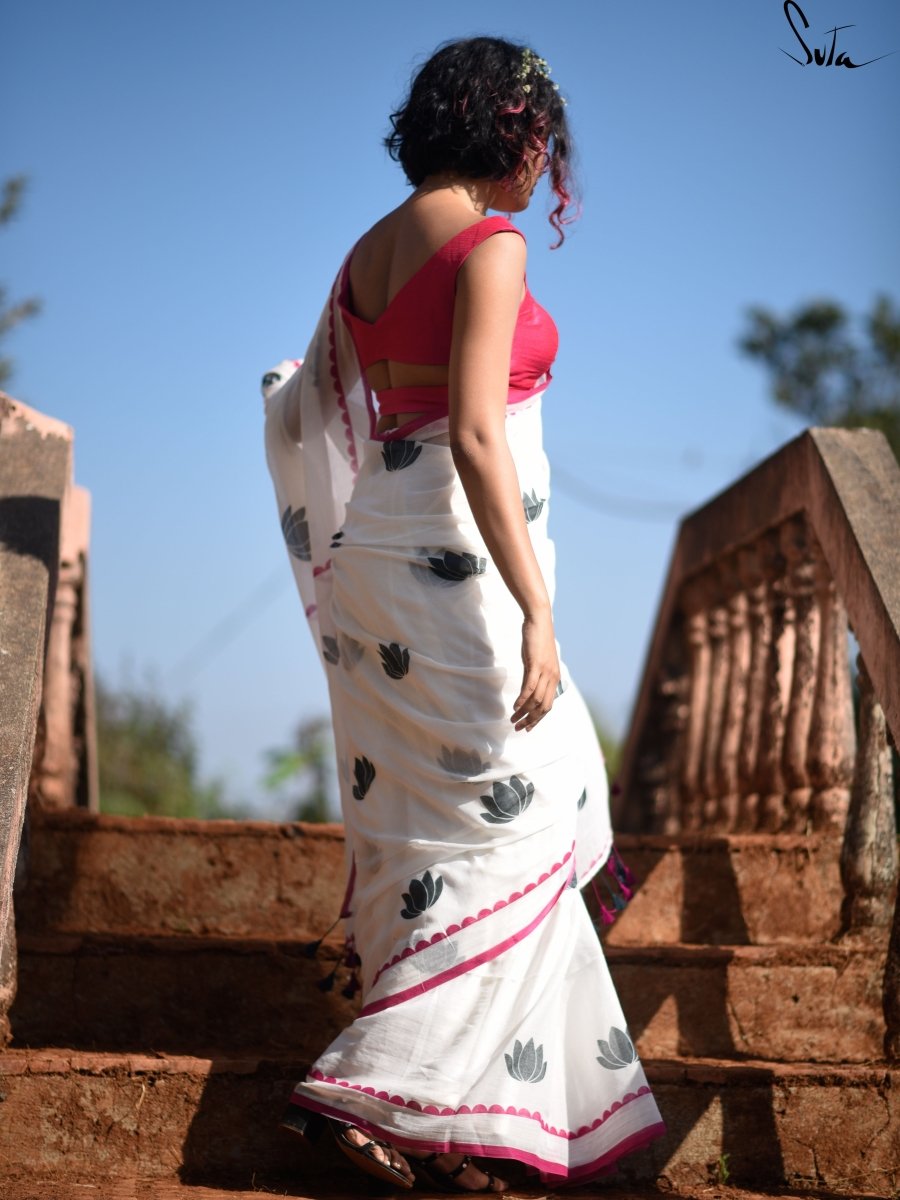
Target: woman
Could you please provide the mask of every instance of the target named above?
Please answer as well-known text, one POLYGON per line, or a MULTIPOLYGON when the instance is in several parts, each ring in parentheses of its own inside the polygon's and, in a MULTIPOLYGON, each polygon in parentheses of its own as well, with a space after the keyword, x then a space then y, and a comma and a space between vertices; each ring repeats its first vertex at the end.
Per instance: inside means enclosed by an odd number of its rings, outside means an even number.
POLYGON ((504 1191, 506 1182, 471 1158, 520 1160, 550 1181, 588 1179, 663 1130, 579 889, 602 878, 612 910, 624 906, 630 877, 611 847, 606 772, 587 709, 559 657, 553 626, 554 549, 547 533, 549 473, 541 442, 541 402, 557 347, 556 326, 526 288, 524 237, 503 214, 523 211, 544 172, 557 202, 550 219, 562 241, 567 209, 569 142, 564 105, 546 63, 529 49, 494 37, 445 44, 418 72, 386 143, 415 190, 362 237, 345 260, 300 371, 271 398, 267 419, 267 453, 288 548, 330 686, 347 846, 347 964, 361 969, 362 1010, 295 1088, 283 1124, 308 1136, 329 1117, 340 1147, 364 1169, 406 1188, 417 1175, 451 1191, 504 1191))

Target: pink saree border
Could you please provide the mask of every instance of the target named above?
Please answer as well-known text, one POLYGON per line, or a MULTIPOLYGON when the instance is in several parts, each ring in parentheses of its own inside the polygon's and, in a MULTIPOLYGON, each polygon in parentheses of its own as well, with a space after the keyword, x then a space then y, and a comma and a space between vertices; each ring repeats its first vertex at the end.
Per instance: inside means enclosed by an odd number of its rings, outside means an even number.
POLYGON ((524 939, 545 920, 567 888, 567 880, 540 912, 523 928, 492 947, 471 958, 410 987, 365 1005, 358 1014, 356 1020, 383 1011, 436 988, 492 960, 524 939))
POLYGON ((359 469, 358 456, 346 396, 340 376, 337 357, 335 325, 335 310, 338 293, 349 265, 349 254, 340 272, 331 296, 329 306, 328 335, 330 373, 335 390, 343 424, 345 428, 348 455, 354 479, 358 476, 359 469))
POLYGON ((574 842, 562 859, 540 875, 537 881, 530 882, 520 891, 515 891, 506 899, 497 900, 491 908, 481 909, 477 915, 465 917, 461 922, 448 925, 446 930, 438 931, 430 939, 417 942, 415 946, 408 946, 402 952, 383 964, 377 971, 372 982, 373 987, 384 972, 401 962, 431 947, 490 916, 524 897, 550 878, 573 857, 575 846, 574 842))
MULTIPOLYGON (((323 1102, 306 1097, 298 1098, 292 1096, 289 1102, 344 1122, 351 1118, 353 1126, 386 1140, 399 1149, 421 1149, 440 1153, 451 1152, 474 1154, 485 1158, 514 1160, 540 1171, 542 1179, 574 1183, 598 1173, 624 1155, 633 1151, 667 1132, 665 1123, 660 1121, 628 1135, 596 1159, 568 1170, 557 1163, 521 1148, 489 1145, 479 1142, 455 1140, 413 1139, 323 1102)), ((616 1102, 587 1132, 592 1132, 627 1104, 651 1092, 649 1087, 642 1087, 638 1092, 626 1094, 621 1102, 616 1102)), ((496 1105, 500 1115, 519 1115, 532 1116, 525 1111, 510 1113, 496 1105)), ((565 1140, 574 1140, 587 1134, 577 1132, 565 1140)))

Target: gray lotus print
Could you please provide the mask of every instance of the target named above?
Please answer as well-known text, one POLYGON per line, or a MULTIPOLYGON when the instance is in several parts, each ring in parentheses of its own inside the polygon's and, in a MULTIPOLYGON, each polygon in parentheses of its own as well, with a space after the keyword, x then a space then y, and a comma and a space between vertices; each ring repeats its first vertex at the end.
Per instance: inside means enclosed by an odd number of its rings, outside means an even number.
POLYGON ((290 553, 302 561, 311 561, 311 556, 309 526, 307 521, 305 506, 294 511, 288 504, 281 518, 281 526, 284 538, 290 553))
POLYGON ((340 652, 338 642, 335 637, 325 635, 322 637, 323 655, 325 661, 332 665, 336 665, 340 660, 340 652))
POLYGON ((443 880, 440 875, 434 880, 430 871, 426 871, 421 879, 414 878, 410 881, 408 893, 402 893, 405 906, 400 915, 405 919, 415 919, 437 902, 443 890, 443 880))
POLYGON ((483 820, 490 823, 506 823, 512 821, 527 809, 531 803, 534 791, 534 785, 514 775, 510 779, 508 784, 501 781, 494 781, 490 795, 482 795, 480 798, 488 811, 480 814, 483 820))
POLYGON ((504 1055, 508 1072, 511 1077, 522 1082, 540 1082, 545 1077, 548 1064, 543 1060, 543 1046, 534 1047, 534 1039, 530 1039, 523 1047, 521 1041, 515 1040, 512 1054, 507 1053, 504 1055))
POLYGON ((364 756, 355 758, 354 767, 354 776, 356 781, 352 789, 352 795, 358 801, 362 801, 372 785, 376 774, 374 766, 369 759, 364 756))
POLYGON ((587 800, 587 794, 586 789, 584 789, 578 799, 577 804, 577 809, 580 810, 583 808, 587 800))
POLYGON ((382 455, 385 467, 389 471, 397 471, 410 465, 420 456, 422 449, 421 443, 410 440, 397 440, 385 443, 382 449, 382 455))
POLYGON ((436 761, 448 774, 460 776, 466 778, 481 774, 490 769, 490 763, 482 761, 481 756, 477 751, 468 751, 463 748, 457 747, 452 748, 442 745, 440 755, 436 761))
POLYGON ((609 1040, 601 1039, 597 1042, 600 1053, 596 1060, 604 1067, 611 1070, 621 1069, 636 1062, 638 1057, 633 1043, 626 1032, 615 1027, 610 1027, 609 1040))
POLYGON ((529 493, 523 491, 522 498, 526 522, 528 525, 535 520, 541 513, 545 503, 545 499, 539 499, 534 489, 529 493))
POLYGON ((340 654, 343 665, 349 670, 353 669, 362 657, 365 651, 365 645, 343 632, 339 634, 340 654))
POLYGON ((386 645, 379 642, 379 651, 385 673, 391 678, 397 680, 401 679, 408 674, 410 662, 409 649, 395 642, 386 645))

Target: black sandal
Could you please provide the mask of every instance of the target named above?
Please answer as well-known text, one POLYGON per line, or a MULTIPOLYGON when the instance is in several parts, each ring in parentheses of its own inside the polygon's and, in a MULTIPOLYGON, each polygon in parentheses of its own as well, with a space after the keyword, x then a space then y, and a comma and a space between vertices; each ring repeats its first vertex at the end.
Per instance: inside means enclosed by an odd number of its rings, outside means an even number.
POLYGON ((414 1160, 414 1170, 422 1167, 422 1173, 428 1183, 439 1190, 456 1193, 471 1193, 475 1194, 488 1192, 499 1195, 503 1193, 495 1191, 496 1177, 489 1171, 477 1166, 468 1155, 464 1155, 461 1163, 456 1168, 446 1170, 436 1165, 435 1160, 451 1152, 443 1151, 430 1154, 423 1158, 414 1160), (488 1183, 486 1187, 476 1188, 469 1188, 455 1183, 456 1178, 464 1172, 466 1168, 473 1165, 487 1177, 488 1183))
POLYGON ((310 1144, 318 1141, 325 1129, 330 1131, 339 1149, 362 1171, 385 1182, 410 1190, 414 1185, 413 1179, 379 1158, 375 1152, 376 1147, 384 1151, 389 1158, 398 1151, 386 1142, 349 1123, 339 1121, 290 1105, 281 1122, 281 1127, 298 1135, 310 1144), (350 1128, 355 1128, 368 1140, 360 1145, 350 1140, 347 1135, 350 1128))

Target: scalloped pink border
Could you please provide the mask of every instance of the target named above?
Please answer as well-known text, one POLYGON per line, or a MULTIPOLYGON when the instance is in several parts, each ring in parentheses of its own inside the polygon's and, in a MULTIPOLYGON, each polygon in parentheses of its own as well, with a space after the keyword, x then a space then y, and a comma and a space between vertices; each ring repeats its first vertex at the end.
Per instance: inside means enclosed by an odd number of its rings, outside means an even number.
POLYGON ((545 1120, 540 1112, 509 1106, 476 1104, 471 1106, 463 1105, 457 1109, 432 1105, 422 1105, 418 1101, 405 1099, 398 1095, 391 1095, 385 1091, 376 1091, 373 1087, 356 1084, 327 1075, 312 1068, 307 1077, 323 1083, 353 1090, 390 1104, 428 1115, 447 1117, 486 1114, 516 1116, 536 1121, 547 1134, 569 1140, 575 1140, 596 1130, 625 1105, 644 1095, 651 1095, 651 1089, 645 1084, 632 1093, 626 1093, 622 1099, 616 1101, 589 1125, 584 1125, 575 1131, 553 1127, 545 1120))
POLYGON ((418 942, 415 946, 409 946, 380 967, 373 978, 372 988, 386 970, 430 947, 483 920, 522 898, 548 879, 565 865, 573 857, 575 842, 559 863, 554 864, 552 868, 542 874, 537 881, 528 883, 522 890, 512 893, 507 900, 497 900, 492 908, 481 909, 476 916, 467 916, 459 923, 454 923, 432 935, 431 939, 418 942))
POLYGON ((340 379, 337 361, 335 326, 335 308, 339 291, 349 264, 349 254, 332 292, 329 308, 328 334, 330 371, 336 394, 345 430, 349 459, 355 482, 359 469, 355 441, 345 393, 340 379))

